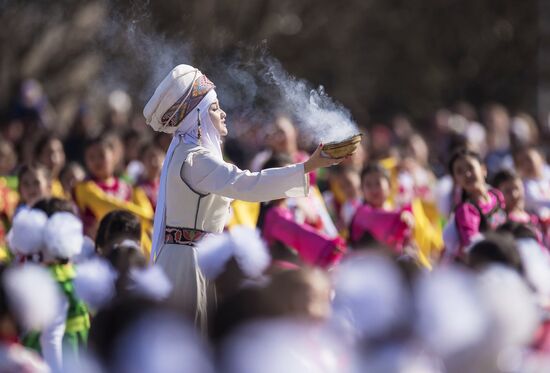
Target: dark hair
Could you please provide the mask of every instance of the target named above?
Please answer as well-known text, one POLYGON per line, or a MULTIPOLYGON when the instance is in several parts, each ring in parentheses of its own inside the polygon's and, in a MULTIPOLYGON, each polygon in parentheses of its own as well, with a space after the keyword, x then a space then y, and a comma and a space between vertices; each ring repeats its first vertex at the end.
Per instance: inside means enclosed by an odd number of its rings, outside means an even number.
POLYGON ((129 278, 130 271, 135 268, 143 269, 147 266, 147 261, 140 250, 139 250, 134 247, 122 244, 120 245, 111 246, 107 252, 107 259, 118 274, 116 282, 117 295, 127 296, 128 285, 131 281, 129 278))
POLYGON ((503 183, 513 181, 519 179, 518 175, 513 171, 511 170, 502 170, 498 172, 493 176, 492 183, 493 187, 494 187, 498 189, 503 183))
POLYGON ((123 210, 114 210, 104 216, 99 225, 95 242, 97 251, 103 255, 107 255, 109 247, 114 241, 120 238, 123 238, 140 242, 141 238, 141 224, 139 218, 130 212, 123 210))
POLYGON ((41 156, 40 155, 48 143, 49 143, 56 140, 61 142, 61 141, 57 136, 50 134, 45 134, 36 141, 34 148, 34 158, 37 159, 41 156))
POLYGON ((91 139, 87 140, 84 146, 84 151, 85 151, 92 147, 97 145, 113 150, 113 144, 105 134, 103 134, 98 136, 91 139))
POLYGON ((32 208, 40 210, 46 213, 47 216, 49 217, 55 213, 60 212, 68 212, 76 215, 75 206, 70 201, 63 199, 53 197, 49 198, 45 198, 40 200, 34 204, 32 208))
POLYGON ((140 142, 142 138, 141 132, 140 132, 135 129, 129 129, 124 133, 122 137, 122 141, 125 143, 133 139, 138 139, 139 141, 137 142, 140 142))
POLYGON ((537 232, 534 227, 529 224, 526 224, 512 221, 508 221, 497 228, 496 232, 504 232, 509 233, 513 235, 515 239, 531 239, 538 240, 537 232))
POLYGON ((448 170, 450 175, 454 177, 454 165, 459 159, 468 157, 472 158, 476 160, 481 164, 483 164, 483 162, 481 156, 476 152, 467 148, 463 148, 456 150, 451 156, 448 163, 448 170))
POLYGON ((485 235, 485 239, 473 245, 468 255, 467 261, 472 268, 477 269, 482 269, 492 264, 501 264, 510 267, 522 275, 524 271, 520 255, 517 249, 513 235, 504 231, 497 232, 490 232, 485 235))
POLYGON ((263 168, 274 168, 283 167, 292 164, 293 162, 290 156, 286 154, 282 153, 274 153, 266 162, 263 166, 263 168))
POLYGON ((365 177, 370 174, 377 173, 381 174, 386 180, 390 181, 390 176, 387 170, 382 166, 378 163, 368 163, 363 169, 361 173, 361 183, 362 185, 365 177))
POLYGON ((23 164, 19 169, 17 173, 17 176, 18 180, 22 180, 21 179, 25 174, 30 173, 37 173, 42 172, 46 178, 47 180, 51 182, 51 175, 49 171, 43 166, 39 164, 23 164))

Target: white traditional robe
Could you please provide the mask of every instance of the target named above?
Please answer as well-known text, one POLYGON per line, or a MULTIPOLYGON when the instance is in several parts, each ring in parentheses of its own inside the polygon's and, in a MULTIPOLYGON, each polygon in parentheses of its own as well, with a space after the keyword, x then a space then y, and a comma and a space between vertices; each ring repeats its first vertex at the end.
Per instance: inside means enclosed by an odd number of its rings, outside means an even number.
MULTIPOLYGON (((213 233, 221 233, 229 216, 229 205, 233 198, 246 201, 259 202, 290 197, 302 197, 308 194, 309 182, 302 163, 285 167, 268 169, 257 172, 244 171, 233 165, 218 159, 208 150, 199 146, 180 142, 175 149, 169 164, 167 173, 165 222, 167 227, 181 227, 213 233)), ((195 322, 204 328, 206 324, 206 283, 198 267, 194 247, 176 244, 163 244, 158 253, 156 263, 162 267, 173 284, 173 300, 185 309, 195 322)))

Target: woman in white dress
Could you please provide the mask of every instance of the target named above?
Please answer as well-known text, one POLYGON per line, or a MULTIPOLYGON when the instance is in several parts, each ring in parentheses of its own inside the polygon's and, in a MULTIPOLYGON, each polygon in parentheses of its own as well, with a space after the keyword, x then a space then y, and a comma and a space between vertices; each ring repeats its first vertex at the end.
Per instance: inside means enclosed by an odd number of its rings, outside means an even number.
POLYGON ((146 121, 154 130, 174 134, 164 162, 154 223, 152 261, 162 267, 173 284, 173 300, 189 314, 202 329, 206 325, 206 283, 197 265, 195 243, 206 235, 222 232, 229 214, 229 205, 232 199, 259 202, 288 197, 302 197, 308 194, 308 173, 320 167, 327 167, 338 163, 342 160, 321 157, 321 145, 306 162, 281 168, 266 169, 259 172, 244 171, 222 160, 221 138, 228 133, 225 123, 226 113, 221 109, 213 84, 197 69, 188 65, 177 65, 162 81, 145 107, 144 114, 146 121))

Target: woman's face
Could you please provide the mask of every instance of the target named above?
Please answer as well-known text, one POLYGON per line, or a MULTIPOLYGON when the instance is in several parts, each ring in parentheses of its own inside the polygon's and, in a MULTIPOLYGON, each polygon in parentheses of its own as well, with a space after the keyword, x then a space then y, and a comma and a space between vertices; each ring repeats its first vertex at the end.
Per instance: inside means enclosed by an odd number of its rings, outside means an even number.
POLYGON ((453 165, 453 176, 455 183, 468 193, 476 189, 482 188, 485 183, 486 171, 479 161, 475 158, 470 156, 463 156, 456 160, 453 165))
POLYGON ((364 176, 362 186, 365 202, 377 208, 382 208, 384 204, 388 198, 390 193, 390 185, 388 180, 385 176, 378 172, 372 172, 364 176))
POLYGON ((225 122, 226 114, 221 108, 217 99, 216 102, 212 103, 209 108, 209 112, 210 118, 214 126, 218 132, 220 136, 227 136, 228 132, 225 122))

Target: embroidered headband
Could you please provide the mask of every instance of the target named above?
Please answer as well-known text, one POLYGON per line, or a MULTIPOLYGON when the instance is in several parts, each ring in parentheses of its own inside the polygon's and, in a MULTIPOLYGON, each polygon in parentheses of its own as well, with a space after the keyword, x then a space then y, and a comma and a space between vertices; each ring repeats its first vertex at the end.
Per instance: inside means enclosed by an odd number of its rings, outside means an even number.
MULTIPOLYGON (((193 83, 186 93, 181 96, 164 114, 161 119, 161 124, 165 127, 177 127, 187 114, 193 110, 200 102, 209 91, 215 88, 215 86, 204 74, 193 80, 193 83)), ((197 74, 198 70, 194 72, 197 74)))

